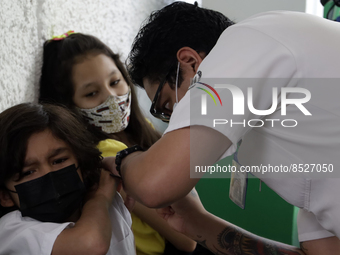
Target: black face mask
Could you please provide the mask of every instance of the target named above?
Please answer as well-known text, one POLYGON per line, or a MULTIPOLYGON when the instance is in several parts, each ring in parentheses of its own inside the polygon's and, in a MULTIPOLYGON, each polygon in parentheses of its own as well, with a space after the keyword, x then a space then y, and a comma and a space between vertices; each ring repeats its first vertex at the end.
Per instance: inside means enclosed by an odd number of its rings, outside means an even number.
POLYGON ((50 222, 61 223, 66 221, 76 210, 81 208, 85 187, 78 174, 75 165, 71 165, 57 171, 51 172, 41 177, 15 186, 17 192, 19 197, 20 205, 20 210, 23 216, 27 216, 43 222, 50 222))

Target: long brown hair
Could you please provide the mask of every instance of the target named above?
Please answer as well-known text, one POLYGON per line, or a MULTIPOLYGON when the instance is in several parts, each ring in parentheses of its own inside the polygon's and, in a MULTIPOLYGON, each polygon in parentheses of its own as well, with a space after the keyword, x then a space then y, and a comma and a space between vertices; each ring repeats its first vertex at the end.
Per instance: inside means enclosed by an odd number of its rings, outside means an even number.
MULTIPOLYGON (((111 58, 119 69, 128 85, 130 86, 132 99, 131 106, 131 112, 129 124, 125 130, 131 143, 136 143, 143 147, 143 149, 147 149, 160 138, 160 134, 147 122, 139 107, 135 89, 123 64, 119 59, 119 55, 114 53, 110 48, 94 36, 77 33, 69 36, 62 40, 57 41, 49 40, 45 42, 44 47, 42 72, 40 82, 40 91, 39 102, 60 103, 65 105, 74 111, 76 111, 72 98, 74 93, 74 86, 72 80, 72 69, 74 64, 76 64, 79 57, 85 56, 90 53, 103 54, 111 58)), ((89 127, 96 135, 99 141, 110 137, 109 135, 89 125, 89 127)))

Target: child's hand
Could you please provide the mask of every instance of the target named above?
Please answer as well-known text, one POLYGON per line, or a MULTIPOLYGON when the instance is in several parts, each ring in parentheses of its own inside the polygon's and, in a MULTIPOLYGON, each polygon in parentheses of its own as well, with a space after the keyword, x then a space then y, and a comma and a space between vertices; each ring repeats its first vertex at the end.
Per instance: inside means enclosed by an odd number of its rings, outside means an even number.
POLYGON ((103 157, 102 163, 102 167, 107 170, 111 172, 113 175, 120 176, 117 170, 116 171, 115 157, 105 157, 104 159, 103 157))
POLYGON ((117 178, 113 177, 110 172, 103 169, 102 168, 100 179, 98 185, 89 193, 88 198, 92 198, 96 196, 103 196, 110 203, 111 203, 114 197, 118 187, 119 186, 121 181, 117 178))

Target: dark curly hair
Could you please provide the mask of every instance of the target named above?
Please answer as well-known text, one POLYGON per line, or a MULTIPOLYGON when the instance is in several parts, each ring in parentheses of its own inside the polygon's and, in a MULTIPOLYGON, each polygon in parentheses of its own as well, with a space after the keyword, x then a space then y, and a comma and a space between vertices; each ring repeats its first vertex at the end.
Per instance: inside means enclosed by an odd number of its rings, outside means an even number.
MULTIPOLYGON (((160 81, 166 78, 172 88, 174 88, 177 62, 176 54, 179 49, 186 46, 195 50, 199 53, 203 53, 208 54, 214 46, 222 32, 235 23, 222 14, 216 11, 198 7, 196 2, 194 5, 183 2, 175 2, 159 10, 152 13, 147 21, 141 28, 135 39, 127 61, 127 68, 133 82, 143 88, 143 78, 147 78, 153 81, 160 81), (169 75, 165 77, 170 72, 169 75)), ((180 74, 179 79, 183 80, 180 74)))
MULTIPOLYGON (((40 83, 40 88, 39 103, 53 103, 62 104, 77 113, 73 102, 74 88, 72 77, 72 70, 74 65, 82 61, 89 54, 103 54, 112 59, 128 84, 131 90, 131 112, 129 124, 125 130, 129 135, 132 144, 138 143, 143 149, 147 149, 160 138, 160 134, 147 122, 139 107, 136 91, 123 64, 120 60, 119 55, 114 53, 107 45, 94 36, 80 33, 76 33, 68 36, 62 40, 49 40, 44 43, 43 62, 40 83)), ((88 125, 89 130, 96 134, 97 142, 111 137, 90 125, 88 125)))
MULTIPOLYGON (((87 189, 91 187, 99 181, 100 172, 101 154, 96 147, 95 139, 92 133, 87 130, 78 116, 67 109, 61 106, 45 104, 46 105, 28 103, 24 103, 12 107, 4 111, 0 115, 0 189, 5 190, 5 182, 14 175, 18 173, 21 179, 26 153, 28 139, 34 134, 49 129, 54 136, 69 145, 77 160, 82 173, 84 183, 87 189)), ((4 208, 0 206, 0 217, 6 213, 17 208, 4 208)))

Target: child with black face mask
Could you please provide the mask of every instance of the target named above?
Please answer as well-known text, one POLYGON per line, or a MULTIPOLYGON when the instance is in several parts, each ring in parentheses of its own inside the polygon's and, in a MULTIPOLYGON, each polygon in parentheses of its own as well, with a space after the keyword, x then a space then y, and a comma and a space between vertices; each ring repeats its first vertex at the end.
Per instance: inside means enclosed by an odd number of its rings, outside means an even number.
POLYGON ((51 254, 55 255, 80 254, 135 254, 134 240, 131 228, 131 217, 120 196, 116 191, 119 181, 108 172, 100 169, 101 156, 97 149, 95 140, 91 133, 86 129, 78 117, 63 107, 48 105, 20 104, 0 113, 0 217, 0 254, 51 254))

